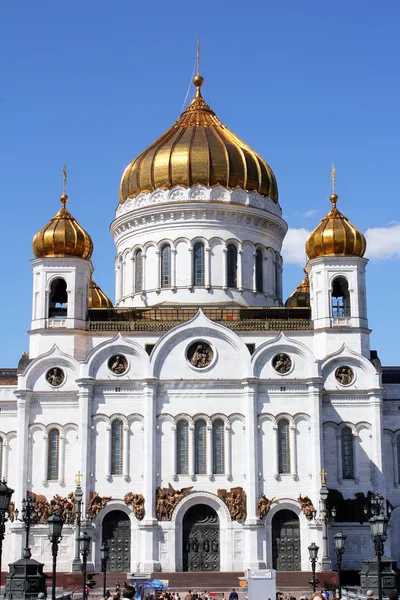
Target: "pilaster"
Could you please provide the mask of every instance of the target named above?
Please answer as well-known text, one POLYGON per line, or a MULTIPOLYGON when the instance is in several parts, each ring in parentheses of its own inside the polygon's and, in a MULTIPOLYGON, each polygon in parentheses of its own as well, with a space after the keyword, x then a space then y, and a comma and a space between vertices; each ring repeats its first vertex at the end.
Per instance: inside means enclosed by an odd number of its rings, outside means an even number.
POLYGON ((87 505, 91 488, 91 431, 91 421, 94 379, 89 378, 77 379, 79 407, 79 426, 80 448, 79 467, 80 471, 83 475, 83 480, 81 484, 83 495, 83 501, 85 508, 87 505))

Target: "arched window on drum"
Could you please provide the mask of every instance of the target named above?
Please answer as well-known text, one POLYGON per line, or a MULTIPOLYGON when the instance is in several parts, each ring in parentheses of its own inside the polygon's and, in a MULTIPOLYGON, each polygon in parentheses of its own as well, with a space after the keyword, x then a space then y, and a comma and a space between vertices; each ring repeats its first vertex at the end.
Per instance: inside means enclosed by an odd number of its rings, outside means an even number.
POLYGON ((259 247, 256 251, 255 264, 255 271, 256 287, 256 291, 259 292, 263 292, 263 255, 262 251, 259 247))
POLYGON ((213 474, 225 474, 225 468, 224 427, 224 422, 222 419, 218 419, 213 422, 212 430, 213 448, 213 474))
POLYGON ((353 439, 353 435, 352 431, 350 427, 344 427, 341 432, 341 439, 342 461, 342 479, 354 479, 354 462, 353 439))
POLYGON ((169 244, 164 244, 161 249, 160 258, 160 268, 161 284, 161 288, 167 288, 171 286, 171 248, 169 244))
POLYGON ((61 278, 57 278, 51 282, 49 297, 49 318, 62 318, 67 317, 68 302, 68 298, 67 285, 65 280, 61 278))
POLYGON ((332 287, 331 303, 332 309, 332 318, 339 318, 350 317, 350 297, 347 280, 343 277, 337 277, 333 280, 332 287))
POLYGON ((177 425, 177 443, 176 454, 177 462, 177 474, 188 474, 189 470, 188 445, 189 431, 188 422, 184 420, 180 420, 177 425))
POLYGON ((196 421, 195 426, 195 474, 206 474, 206 459, 207 441, 206 437, 207 435, 207 431, 206 422, 203 419, 196 421))
POLYGON ((290 473, 291 469, 290 460, 290 427, 288 419, 281 419, 278 424, 278 462, 279 474, 285 474, 290 473))
POLYGON ((116 419, 112 422, 111 429, 111 475, 122 475, 123 471, 123 423, 121 419, 116 419))
POLYGON ((47 480, 58 480, 59 476, 59 445, 60 433, 58 429, 54 428, 49 431, 48 436, 48 450, 47 473, 47 480))
POLYGON ((205 253, 204 244, 198 241, 193 247, 193 264, 192 283, 194 287, 201 287, 205 285, 205 253))
POLYGON ((227 248, 227 286, 231 288, 237 288, 237 280, 238 258, 237 247, 233 244, 229 244, 227 248))
POLYGON ((143 254, 141 250, 137 250, 135 253, 134 267, 135 273, 134 272, 135 282, 135 293, 141 292, 143 289, 143 254))

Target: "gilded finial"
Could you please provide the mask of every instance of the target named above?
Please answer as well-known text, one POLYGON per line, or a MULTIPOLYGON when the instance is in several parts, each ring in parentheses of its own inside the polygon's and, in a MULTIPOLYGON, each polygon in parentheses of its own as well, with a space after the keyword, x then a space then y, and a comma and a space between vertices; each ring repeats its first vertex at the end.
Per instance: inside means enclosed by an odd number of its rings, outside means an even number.
POLYGON ((81 470, 79 470, 75 477, 76 477, 76 483, 79 488, 81 484, 81 479, 82 475, 80 471, 81 470))
POLYGON ((204 79, 200 74, 200 38, 198 38, 197 41, 196 67, 196 74, 193 80, 193 82, 196 88, 196 97, 201 97, 200 87, 203 85, 204 79))
POLYGON ((64 208, 68 200, 68 196, 66 193, 67 173, 66 163, 65 165, 64 163, 63 172, 63 192, 60 198, 61 202, 62 203, 64 208))
POLYGON ((321 484, 324 485, 326 484, 326 477, 328 473, 323 469, 322 469, 320 473, 321 477, 321 484))
POLYGON ((335 183, 336 169, 334 163, 332 163, 331 175, 332 189, 332 193, 330 197, 331 202, 333 206, 333 208, 336 208, 336 204, 338 199, 337 193, 336 195, 335 183))

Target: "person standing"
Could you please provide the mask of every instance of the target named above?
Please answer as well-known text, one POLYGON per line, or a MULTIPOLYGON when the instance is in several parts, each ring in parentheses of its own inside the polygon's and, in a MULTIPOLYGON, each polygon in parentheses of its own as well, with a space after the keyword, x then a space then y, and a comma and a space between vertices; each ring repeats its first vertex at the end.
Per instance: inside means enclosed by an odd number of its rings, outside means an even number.
POLYGON ((232 588, 232 592, 231 590, 229 597, 229 600, 238 600, 238 595, 236 591, 235 592, 235 588, 232 588))

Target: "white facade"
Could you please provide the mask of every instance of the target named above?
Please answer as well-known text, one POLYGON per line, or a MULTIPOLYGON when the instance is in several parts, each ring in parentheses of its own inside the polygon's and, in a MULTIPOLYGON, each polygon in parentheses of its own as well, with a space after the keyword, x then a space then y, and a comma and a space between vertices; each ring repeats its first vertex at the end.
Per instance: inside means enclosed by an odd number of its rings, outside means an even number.
MULTIPOLYGON (((400 383, 383 386, 381 373, 370 359, 369 334, 366 311, 365 258, 331 257, 310 260, 311 321, 268 327, 260 316, 251 327, 226 318, 223 323, 210 319, 200 310, 180 324, 151 321, 97 321, 93 327, 85 317, 91 262, 75 258, 49 258, 32 260, 34 277, 29 359, 18 371, 18 384, 0 386, 1 475, 14 490, 15 507, 19 508, 27 490, 51 499, 57 494, 64 497, 75 489, 75 473, 82 472, 85 507, 92 491, 110 499, 89 528, 94 542, 90 562, 99 570, 103 519, 117 509, 129 516, 131 535, 130 571, 172 571, 184 569, 183 525, 186 512, 198 504, 210 506, 218 515, 220 570, 228 572, 273 565, 273 521, 282 510, 291 510, 299 518, 301 570, 309 570, 308 545, 314 541, 322 548, 322 524, 307 519, 297 498, 307 495, 318 509, 322 468, 327 471, 327 486, 354 500, 356 492, 380 491, 395 506, 400 505, 400 383), (157 521, 156 489, 169 487, 192 489, 176 506, 170 520, 157 521), (53 278, 65 279, 68 296, 65 318, 50 318, 48 295, 53 278), (342 319, 332 315, 332 283, 337 276, 347 279, 351 309, 342 319), (246 521, 234 520, 218 489, 242 488, 246 495, 246 521), (209 345, 213 360, 204 368, 196 368, 187 357, 188 348, 195 342, 209 345), (123 498, 129 491, 145 496, 145 517, 139 521, 123 498), (205 423, 204 466, 199 469, 196 428, 196 423, 205 423), (119 376, 109 368, 110 357, 125 356, 128 368, 119 376), (184 459, 177 448, 180 423, 187 423, 187 447, 184 459), (274 358, 281 353, 290 357, 290 367, 284 375, 274 369, 274 358), (261 493, 273 502, 265 519, 258 518, 257 509, 261 493), (353 380, 342 385, 334 375, 341 366, 352 368, 353 380), (46 377, 53 368, 62 369, 65 379, 54 388, 46 377), (58 438, 53 476, 49 476, 51 434, 58 438), (114 422, 122 424, 118 458, 112 439, 114 422), (222 423, 223 444, 216 450, 215 423, 222 423), (344 443, 343 429, 350 430, 350 452, 344 443), (187 460, 187 469, 181 469, 179 461, 187 460), (351 452, 352 464, 342 455, 351 452)), ((119 208, 111 230, 116 242, 116 304, 118 308, 155 306, 222 306, 273 307, 282 304, 282 262, 280 251, 286 228, 277 205, 259 195, 197 186, 188 190, 159 191, 140 196, 119 208), (205 247, 203 285, 193 283, 193 249, 199 240, 205 247), (236 285, 229 286, 227 254, 230 243, 237 248, 236 285), (162 283, 161 251, 166 243, 171 249, 167 286, 162 283), (142 251, 141 290, 135 289, 135 251, 142 251)), ((372 552, 368 525, 349 521, 331 526, 329 541, 340 528, 348 535, 348 551, 344 556, 344 568, 356 569, 372 552)), ((31 532, 32 556, 50 566, 51 560, 46 525, 36 525, 31 532)), ((9 562, 20 557, 24 529, 17 521, 8 523, 4 558, 9 562)), ((70 571, 74 555, 74 528, 65 525, 59 561, 60 570, 70 571)), ((400 542, 389 535, 387 552, 400 561, 400 542)), ((399 518, 396 508, 391 520, 392 528, 399 518)))

